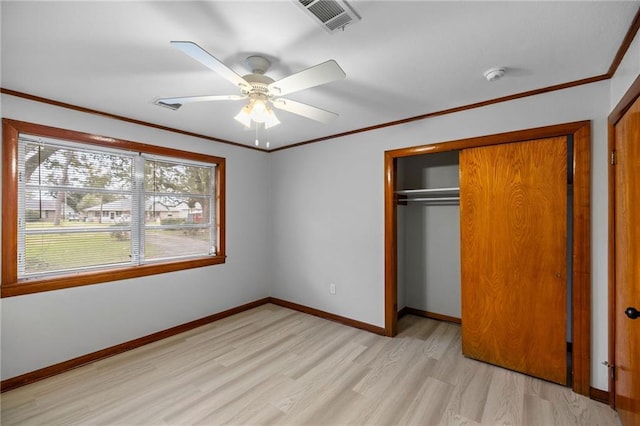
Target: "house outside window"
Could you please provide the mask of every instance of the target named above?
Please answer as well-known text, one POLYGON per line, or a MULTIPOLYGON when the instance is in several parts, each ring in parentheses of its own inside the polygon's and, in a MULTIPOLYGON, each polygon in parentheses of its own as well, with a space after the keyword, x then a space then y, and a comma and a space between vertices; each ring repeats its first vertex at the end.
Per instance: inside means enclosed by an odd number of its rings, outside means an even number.
POLYGON ((116 140, 25 123, 4 119, 4 133, 13 136, 5 143, 3 165, 14 158, 17 166, 15 176, 2 175, 4 181, 14 188, 3 188, 3 209, 9 209, 11 214, 3 215, 3 261, 2 296, 108 281, 224 262, 224 159, 125 141, 116 140))

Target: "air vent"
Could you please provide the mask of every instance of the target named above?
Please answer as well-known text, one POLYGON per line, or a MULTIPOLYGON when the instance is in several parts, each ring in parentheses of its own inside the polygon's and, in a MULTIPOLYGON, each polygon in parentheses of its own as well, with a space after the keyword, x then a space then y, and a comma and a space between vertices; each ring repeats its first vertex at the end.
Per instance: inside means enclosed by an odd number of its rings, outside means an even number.
POLYGON ((158 99, 154 101, 154 104, 168 108, 172 110, 177 110, 183 105, 180 103, 166 103, 159 99, 158 99))
POLYGON ((343 0, 293 0, 298 5, 328 32, 332 33, 356 22, 362 18, 343 0))

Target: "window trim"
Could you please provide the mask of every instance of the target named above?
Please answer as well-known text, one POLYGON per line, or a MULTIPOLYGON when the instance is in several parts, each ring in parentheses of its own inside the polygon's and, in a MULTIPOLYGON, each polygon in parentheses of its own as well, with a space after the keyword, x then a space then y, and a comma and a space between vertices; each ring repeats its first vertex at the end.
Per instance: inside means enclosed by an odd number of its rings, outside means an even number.
POLYGON ((2 118, 2 270, 0 292, 1 298, 120 280, 225 263, 226 257, 225 232, 225 158, 152 145, 14 120, 2 118), (20 132, 36 136, 49 137, 87 144, 174 158, 191 160, 216 164, 215 171, 215 218, 217 255, 184 260, 170 261, 84 272, 75 272, 71 274, 35 279, 18 279, 17 256, 18 247, 17 208, 16 198, 18 187, 17 175, 18 163, 18 140, 20 132))

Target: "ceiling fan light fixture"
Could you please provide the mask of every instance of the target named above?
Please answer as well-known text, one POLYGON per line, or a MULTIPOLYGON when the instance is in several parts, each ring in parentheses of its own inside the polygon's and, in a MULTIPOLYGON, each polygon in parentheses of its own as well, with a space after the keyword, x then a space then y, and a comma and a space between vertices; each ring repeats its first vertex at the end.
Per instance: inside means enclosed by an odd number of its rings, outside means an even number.
POLYGON ((267 117, 267 113, 268 109, 266 104, 263 100, 258 98, 259 99, 254 99, 250 102, 249 107, 251 119, 256 122, 263 123, 267 117))
POLYGON ((264 120, 265 129, 268 129, 277 125, 281 123, 280 122, 275 114, 273 110, 269 109, 267 111, 265 122, 264 120))
POLYGON ((252 121, 258 123, 263 123, 266 130, 279 124, 280 122, 272 109, 268 107, 267 103, 262 98, 254 98, 247 105, 246 104, 234 118, 237 121, 244 125, 245 127, 250 128, 252 121))
POLYGON ((252 119, 250 114, 249 105, 245 105, 240 111, 234 118, 235 120, 239 122, 246 127, 249 128, 251 127, 251 123, 252 119))

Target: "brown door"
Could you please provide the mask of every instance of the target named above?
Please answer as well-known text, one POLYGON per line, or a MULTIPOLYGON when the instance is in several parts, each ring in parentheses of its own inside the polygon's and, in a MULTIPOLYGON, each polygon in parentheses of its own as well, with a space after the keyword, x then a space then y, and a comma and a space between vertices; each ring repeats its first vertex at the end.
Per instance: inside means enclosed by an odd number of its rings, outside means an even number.
POLYGON ((567 149, 567 137, 560 137, 462 150, 460 157, 460 192, 462 283, 462 347, 464 355, 558 383, 567 384, 567 149))
POLYGON ((614 243, 615 263, 615 302, 614 306, 615 336, 615 405, 624 426, 640 425, 640 318, 636 318, 635 310, 640 311, 640 126, 640 97, 618 122, 615 126, 615 134, 616 164, 614 168, 615 178, 615 219, 614 243))

